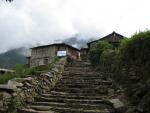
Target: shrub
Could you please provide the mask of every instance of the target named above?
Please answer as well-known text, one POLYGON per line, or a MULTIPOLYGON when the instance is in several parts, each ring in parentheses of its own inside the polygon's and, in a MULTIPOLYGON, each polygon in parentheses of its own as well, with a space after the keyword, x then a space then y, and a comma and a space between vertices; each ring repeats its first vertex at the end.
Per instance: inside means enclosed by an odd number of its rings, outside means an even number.
POLYGON ((15 78, 22 78, 30 76, 40 72, 44 72, 43 71, 45 72, 50 70, 53 66, 60 58, 56 57, 57 58, 54 58, 53 62, 47 65, 36 67, 31 68, 26 65, 16 65, 13 69, 15 72, 12 73, 8 72, 2 75, 0 75, 0 84, 1 84, 7 83, 8 80, 15 78))
POLYGON ((103 51, 106 50, 114 48, 113 47, 111 44, 106 41, 99 41, 97 44, 95 49, 90 51, 89 53, 89 57, 91 62, 93 66, 96 66, 100 64, 100 57, 103 51))
MULTIPOLYGON (((121 79, 118 79, 123 86, 127 88, 127 92, 129 96, 131 101, 135 104, 141 104, 144 110, 148 109, 145 107, 149 106, 150 100, 148 99, 149 97, 150 91, 148 90, 150 87, 149 83, 150 79, 150 31, 143 31, 145 32, 140 32, 135 34, 128 39, 122 41, 120 45, 119 52, 119 62, 118 66, 120 66, 120 71, 121 75, 117 76, 121 79), (124 74, 123 72, 124 69, 124 74), (142 105, 141 103, 142 101, 142 105), (120 76, 122 77, 119 77, 120 76)), ((116 73, 118 71, 117 69, 116 73)))
POLYGON ((8 83, 7 82, 7 81, 13 78, 18 78, 16 77, 20 78, 21 76, 21 78, 29 76, 33 74, 34 74, 35 71, 34 68, 29 68, 28 66, 24 65, 16 65, 14 68, 15 72, 6 72, 5 74, 1 75, 0 76, 0 84, 8 83))

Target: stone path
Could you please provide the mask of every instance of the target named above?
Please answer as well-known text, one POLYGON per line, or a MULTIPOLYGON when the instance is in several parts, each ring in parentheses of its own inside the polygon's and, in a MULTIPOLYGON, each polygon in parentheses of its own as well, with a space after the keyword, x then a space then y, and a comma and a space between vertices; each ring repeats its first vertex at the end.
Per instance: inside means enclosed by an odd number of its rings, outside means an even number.
MULTIPOLYGON (((110 96, 110 92, 109 89, 114 90, 110 87, 112 87, 112 83, 111 79, 108 79, 103 75, 97 72, 94 72, 91 68, 90 64, 85 62, 78 61, 78 62, 73 63, 72 65, 65 68, 65 71, 63 75, 63 78, 59 81, 51 92, 44 94, 36 98, 35 97, 35 102, 30 103, 26 109, 22 109, 19 113, 116 113, 112 101, 110 101, 112 96, 113 97, 114 97, 113 92, 110 96)), ((122 107, 124 106, 120 106, 118 107, 122 107)), ((114 104, 117 105, 117 103, 114 104)))

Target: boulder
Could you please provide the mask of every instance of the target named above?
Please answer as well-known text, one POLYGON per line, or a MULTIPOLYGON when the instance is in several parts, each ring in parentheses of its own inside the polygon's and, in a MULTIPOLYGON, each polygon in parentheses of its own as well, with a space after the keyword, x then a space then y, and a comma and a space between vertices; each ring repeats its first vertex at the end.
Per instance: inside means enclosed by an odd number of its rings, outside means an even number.
POLYGON ((59 72, 58 68, 54 67, 56 68, 52 68, 52 71, 56 72, 54 73, 59 73, 59 72))
POLYGON ((126 108, 123 102, 119 101, 121 100, 117 98, 115 99, 111 99, 110 102, 112 103, 115 110, 120 113, 124 113, 126 110, 126 108))
POLYGON ((8 85, 6 84, 4 85, 0 85, 0 92, 5 92, 10 93, 10 94, 14 92, 14 89, 8 85))
POLYGON ((8 81, 8 86, 12 88, 13 89, 17 89, 17 87, 22 87, 23 85, 23 84, 16 81, 14 80, 16 79, 13 79, 8 81))

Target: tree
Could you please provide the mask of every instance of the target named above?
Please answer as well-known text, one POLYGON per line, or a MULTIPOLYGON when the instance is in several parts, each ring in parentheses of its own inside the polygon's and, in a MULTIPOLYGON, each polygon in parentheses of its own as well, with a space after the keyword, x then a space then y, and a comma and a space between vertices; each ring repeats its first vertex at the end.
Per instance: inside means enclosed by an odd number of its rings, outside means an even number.
POLYGON ((91 62, 93 66, 96 66, 100 64, 100 57, 103 52, 103 51, 111 49, 113 49, 113 47, 109 42, 105 41, 99 41, 97 44, 95 49, 90 51, 89 53, 89 57, 91 62))

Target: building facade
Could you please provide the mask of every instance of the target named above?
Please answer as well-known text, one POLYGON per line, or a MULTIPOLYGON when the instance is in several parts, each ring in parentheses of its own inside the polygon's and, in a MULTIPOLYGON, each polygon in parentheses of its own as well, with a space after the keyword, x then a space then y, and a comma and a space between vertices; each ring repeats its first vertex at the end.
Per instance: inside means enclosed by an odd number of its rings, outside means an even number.
POLYGON ((68 55, 75 59, 78 59, 79 55, 79 51, 78 49, 71 46, 63 43, 58 43, 60 44, 55 44, 40 46, 32 48, 31 49, 31 57, 27 60, 31 60, 29 62, 31 67, 41 66, 42 65, 46 65, 52 62, 55 57, 59 56, 58 53, 59 55, 62 51, 64 53, 63 57, 64 56, 68 55))

